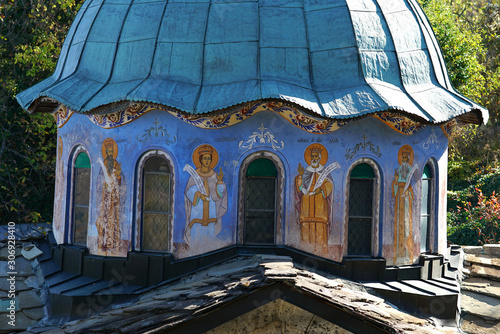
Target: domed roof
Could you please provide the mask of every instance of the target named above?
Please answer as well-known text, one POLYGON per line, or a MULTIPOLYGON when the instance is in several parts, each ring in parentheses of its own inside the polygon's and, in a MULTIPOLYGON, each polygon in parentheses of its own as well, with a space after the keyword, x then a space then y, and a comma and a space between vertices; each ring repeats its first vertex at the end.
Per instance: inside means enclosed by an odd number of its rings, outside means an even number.
POLYGON ((16 96, 23 107, 31 111, 42 111, 44 106, 53 106, 55 102, 64 104, 79 113, 94 113, 102 106, 121 101, 145 101, 171 107, 187 113, 200 114, 222 109, 245 102, 267 99, 281 99, 323 117, 346 119, 388 110, 396 110, 424 122, 441 123, 465 113, 477 115, 477 122, 488 120, 487 110, 456 93, 449 82, 441 52, 428 22, 415 0, 99 0, 87 0, 82 6, 65 40, 55 72, 51 77, 16 96))

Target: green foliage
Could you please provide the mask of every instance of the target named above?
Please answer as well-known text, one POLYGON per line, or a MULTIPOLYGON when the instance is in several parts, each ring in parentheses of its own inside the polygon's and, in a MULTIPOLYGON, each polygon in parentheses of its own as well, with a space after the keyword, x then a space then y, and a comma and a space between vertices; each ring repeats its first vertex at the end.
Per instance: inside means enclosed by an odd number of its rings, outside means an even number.
POLYGON ((55 166, 56 128, 52 116, 44 114, 29 115, 20 108, 14 98, 16 94, 44 79, 53 72, 63 39, 81 1, 69 0, 39 0, 35 1, 19 0, 11 0, 0 3, 0 80, 0 112, 2 119, 0 130, 0 224, 10 221, 25 222, 52 221, 52 216, 55 166))
POLYGON ((451 241, 459 244, 470 245, 487 242, 499 242, 489 232, 492 226, 498 228, 498 221, 492 218, 497 209, 495 190, 500 189, 500 174, 497 168, 500 164, 500 9, 500 0, 480 0, 472 2, 467 0, 419 0, 427 15, 442 49, 443 54, 452 83, 459 92, 486 107, 490 113, 490 123, 486 126, 478 127, 473 125, 465 126, 457 129, 450 140, 448 186, 451 191, 448 194, 448 236, 451 241))
POLYGON ((500 232, 499 228, 500 220, 500 197, 496 195, 494 190, 490 196, 485 196, 479 188, 475 188, 475 194, 477 199, 473 202, 467 202, 462 206, 457 206, 457 209, 451 210, 448 214, 448 239, 454 243, 464 245, 478 245, 500 243, 500 232))
POLYGON ((456 177, 455 181, 449 185, 449 189, 455 189, 448 192, 448 236, 449 240, 455 243, 465 245, 475 245, 487 243, 496 243, 500 242, 500 238, 496 234, 500 220, 499 197, 496 193, 500 187, 500 167, 491 166, 483 168, 478 168, 472 164, 468 164, 468 168, 460 168, 465 165, 464 163, 450 163, 450 177, 456 177), (453 173, 460 173, 459 175, 453 173))
POLYGON ((442 49, 446 65, 449 72, 450 80, 456 89, 466 96, 476 101, 480 101, 484 94, 485 80, 483 73, 486 67, 479 60, 483 58, 486 51, 482 43, 482 38, 479 32, 464 29, 464 23, 454 10, 458 3, 441 0, 426 0, 421 2, 424 9, 442 49))

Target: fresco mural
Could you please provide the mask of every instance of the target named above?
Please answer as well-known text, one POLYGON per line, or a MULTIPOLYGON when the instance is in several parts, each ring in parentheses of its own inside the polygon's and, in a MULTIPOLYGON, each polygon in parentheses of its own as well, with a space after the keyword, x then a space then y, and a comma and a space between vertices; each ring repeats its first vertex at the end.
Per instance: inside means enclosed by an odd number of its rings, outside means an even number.
POLYGON ((128 249, 129 240, 122 240, 121 231, 120 218, 126 191, 126 184, 124 176, 122 175, 121 164, 116 160, 118 155, 118 147, 116 142, 110 138, 106 138, 103 142, 101 149, 102 157, 97 160, 100 166, 100 170, 98 180, 98 197, 101 193, 100 201, 98 198, 99 208, 99 213, 95 223, 97 230, 97 254, 111 256, 126 256, 128 249))
POLYGON ((299 162, 298 167, 298 174, 295 179, 296 208, 298 211, 300 230, 300 238, 302 246, 307 250, 322 253, 326 253, 328 249, 328 239, 330 222, 332 217, 332 206, 334 186, 334 182, 329 174, 335 169, 340 168, 339 163, 335 162, 325 167, 325 165, 328 160, 328 151, 322 144, 316 143, 308 146, 304 153, 304 159, 308 165, 305 169, 299 162))
MULTIPOLYGON (((280 243, 339 262, 343 259, 345 243, 344 232, 346 200, 346 174, 342 171, 348 169, 354 161, 363 158, 371 159, 380 166, 384 182, 380 199, 380 252, 375 246, 374 255, 384 257, 390 265, 414 263, 419 254, 419 202, 414 199, 420 194, 416 185, 420 182, 418 170, 432 156, 438 159, 446 154, 446 137, 439 127, 422 128, 410 135, 394 130, 381 120, 371 117, 349 123, 334 131, 321 136, 313 135, 292 124, 279 114, 264 110, 258 115, 233 126, 215 130, 195 127, 165 112, 148 112, 134 121, 112 130, 98 128, 99 132, 95 144, 85 141, 90 158, 95 164, 93 172, 88 240, 90 254, 110 256, 126 256, 130 246, 132 229, 139 228, 132 205, 138 201, 129 180, 135 175, 141 152, 162 148, 173 157, 172 167, 181 171, 176 176, 170 250, 176 259, 199 255, 237 243, 239 208, 238 196, 242 163, 249 155, 264 151, 275 151, 283 163, 283 210, 277 218, 276 243, 280 243), (387 140, 388 130, 392 140, 387 140), (119 146, 122 141, 128 145, 119 146)), ((66 147, 71 146, 85 134, 89 136, 95 125, 87 116, 75 114, 59 131, 66 147)), ((64 180, 65 173, 61 167, 57 178, 64 180)), ((58 157, 58 164, 66 165, 67 159, 58 157)), ((60 219, 64 219, 64 208, 61 207, 60 219)), ((68 196, 62 189, 61 196, 68 196)))
POLYGON ((413 237, 413 227, 414 193, 411 183, 415 173, 418 168, 418 164, 414 164, 414 153, 413 148, 409 145, 404 145, 399 149, 398 156, 399 167, 394 171, 394 179, 391 186, 393 199, 395 197, 394 216, 394 264, 400 264, 407 263, 413 260, 414 256, 413 252, 415 247, 413 237))
POLYGON ((222 226, 222 218, 228 210, 228 201, 227 188, 223 179, 224 175, 220 167, 219 172, 213 171, 219 161, 219 155, 216 149, 212 146, 208 144, 204 144, 197 147, 192 154, 192 161, 196 169, 188 164, 182 169, 190 175, 185 190, 185 201, 186 222, 184 236, 185 242, 189 247, 198 251, 202 248, 211 247, 215 246, 216 236, 221 232, 222 226))
POLYGON ((53 225, 54 231, 54 235, 56 239, 59 243, 63 242, 64 234, 62 219, 64 215, 62 211, 63 206, 64 198, 66 194, 65 189, 65 185, 64 168, 62 156, 63 152, 63 143, 62 138, 58 135, 57 146, 57 153, 56 176, 55 197, 54 204, 53 225))

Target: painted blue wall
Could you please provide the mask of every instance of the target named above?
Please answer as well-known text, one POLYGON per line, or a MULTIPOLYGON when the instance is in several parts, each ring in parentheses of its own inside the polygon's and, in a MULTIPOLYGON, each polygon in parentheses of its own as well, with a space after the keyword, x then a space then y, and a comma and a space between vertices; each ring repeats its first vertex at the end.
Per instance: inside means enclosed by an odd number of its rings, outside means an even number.
MULTIPOLYGON (((63 142, 62 155, 57 164, 63 169, 64 180, 59 175, 56 187, 56 197, 63 191, 61 213, 55 212, 54 221, 60 219, 61 227, 54 226, 58 243, 70 242, 71 228, 70 205, 73 152, 81 145, 89 154, 92 166, 88 246, 91 253, 97 253, 95 245, 98 232, 95 225, 100 213, 103 177, 98 158, 103 159, 102 144, 106 138, 113 138, 118 148, 117 162, 121 164, 122 186, 123 195, 120 199, 120 222, 121 238, 130 241, 130 248, 137 248, 140 244, 131 237, 136 234, 137 194, 138 179, 137 174, 138 162, 143 154, 151 150, 161 150, 168 155, 174 168, 173 174, 175 179, 173 228, 170 248, 176 257, 190 256, 209 249, 238 243, 238 203, 240 166, 250 154, 261 151, 271 152, 281 160, 284 170, 284 198, 282 239, 276 241, 301 248, 294 190, 294 180, 298 173, 298 164, 308 167, 303 154, 311 143, 321 143, 328 151, 328 159, 325 166, 337 161, 341 167, 330 173, 334 186, 333 201, 328 238, 328 251, 318 254, 339 262, 346 253, 346 204, 349 170, 360 159, 370 159, 379 171, 380 204, 376 221, 373 256, 384 257, 391 263, 394 240, 394 200, 390 192, 395 171, 399 166, 398 153, 402 145, 410 145, 414 152, 413 165, 418 165, 411 183, 414 190, 413 213, 413 228, 415 248, 419 247, 420 180, 425 164, 431 159, 436 162, 435 222, 431 238, 435 249, 446 240, 446 235, 437 235, 438 224, 447 224, 442 219, 442 207, 447 205, 442 187, 446 188, 446 170, 447 138, 439 126, 427 126, 413 135, 405 135, 393 129, 377 118, 369 117, 352 122, 329 134, 315 135, 299 129, 280 116, 270 111, 264 111, 244 121, 223 129, 203 129, 190 125, 163 111, 152 111, 127 124, 113 129, 103 129, 92 123, 86 115, 75 114, 57 131, 63 142), (202 144, 210 144, 218 151, 219 159, 215 171, 222 169, 228 197, 228 211, 222 218, 222 230, 211 245, 184 247, 184 232, 186 224, 186 215, 184 195, 190 174, 182 170, 186 164, 195 168, 192 159, 193 150, 202 144), (266 140, 252 144, 250 136, 268 133, 272 135, 276 141, 274 146, 266 140), (357 144, 360 149, 349 157, 348 150, 353 151, 357 144), (166 131, 161 134, 160 126, 166 131)), ((125 252, 106 254, 125 256, 125 252)), ((414 258, 405 261, 413 262, 414 258)))

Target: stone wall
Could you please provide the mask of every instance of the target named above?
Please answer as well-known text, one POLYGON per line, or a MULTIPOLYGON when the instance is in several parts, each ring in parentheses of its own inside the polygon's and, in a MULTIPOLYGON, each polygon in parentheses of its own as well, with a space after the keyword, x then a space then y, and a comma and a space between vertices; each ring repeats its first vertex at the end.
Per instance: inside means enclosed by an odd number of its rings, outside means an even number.
POLYGON ((349 334, 350 332, 328 321, 281 299, 277 299, 249 312, 207 332, 206 334, 241 333, 256 334, 263 334, 286 333, 292 334, 307 333, 349 334))
POLYGON ((462 289, 461 300, 462 324, 462 329, 469 333, 481 334, 486 333, 500 333, 500 244, 493 245, 475 246, 467 246, 463 247, 464 253, 464 277, 461 288, 462 289))

